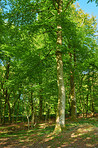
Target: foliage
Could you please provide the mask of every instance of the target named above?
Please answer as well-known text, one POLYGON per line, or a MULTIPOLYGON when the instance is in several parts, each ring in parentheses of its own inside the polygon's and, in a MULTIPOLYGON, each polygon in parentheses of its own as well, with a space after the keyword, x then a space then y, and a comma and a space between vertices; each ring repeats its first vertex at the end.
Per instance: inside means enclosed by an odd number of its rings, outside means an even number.
POLYGON ((97 110, 97 91, 98 83, 97 79, 98 75, 98 63, 97 65, 98 49, 95 34, 97 31, 96 25, 97 27, 96 19, 94 16, 90 17, 89 15, 84 13, 80 8, 76 9, 74 5, 70 5, 69 1, 63 1, 63 10, 61 14, 60 18, 58 17, 57 2, 53 1, 44 0, 40 1, 39 0, 33 1, 28 0, 24 1, 14 0, 9 0, 7 4, 1 1, 2 5, 2 9, 0 11, 0 53, 0 122, 4 124, 5 121, 10 122, 25 121, 28 114, 31 122, 33 114, 34 116, 34 125, 39 121, 40 115, 43 120, 48 120, 51 118, 55 119, 57 110, 57 99, 58 95, 56 61, 56 49, 59 47, 62 53, 63 64, 64 68, 64 81, 66 92, 66 103, 65 107, 66 111, 66 116, 70 116, 71 112, 71 86, 70 82, 71 78, 71 74, 73 74, 74 80, 73 82, 75 87, 76 104, 77 108, 77 114, 82 114, 84 118, 89 113, 94 114, 97 110), (57 45, 57 27, 59 21, 62 28, 62 46, 57 45))

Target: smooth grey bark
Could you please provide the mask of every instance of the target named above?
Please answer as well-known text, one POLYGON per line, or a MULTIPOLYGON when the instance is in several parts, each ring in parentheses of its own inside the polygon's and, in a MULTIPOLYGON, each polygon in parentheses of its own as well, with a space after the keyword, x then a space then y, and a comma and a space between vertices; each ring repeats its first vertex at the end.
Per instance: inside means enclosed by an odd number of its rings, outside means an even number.
POLYGON ((58 100, 57 115, 56 122, 58 125, 59 123, 61 127, 64 127, 65 125, 65 89, 64 85, 63 72, 63 67, 62 56, 60 52, 58 52, 56 56, 57 62, 57 77, 58 91, 58 100))
POLYGON ((61 128, 64 127, 65 127, 65 89, 64 84, 63 71, 63 67, 62 54, 61 50, 62 42, 62 33, 61 18, 62 10, 63 2, 64 1, 60 0, 58 2, 58 16, 57 21, 58 19, 57 32, 57 45, 56 54, 57 70, 57 77, 58 93, 58 99, 57 112, 56 121, 55 132, 56 130, 61 131, 61 128))

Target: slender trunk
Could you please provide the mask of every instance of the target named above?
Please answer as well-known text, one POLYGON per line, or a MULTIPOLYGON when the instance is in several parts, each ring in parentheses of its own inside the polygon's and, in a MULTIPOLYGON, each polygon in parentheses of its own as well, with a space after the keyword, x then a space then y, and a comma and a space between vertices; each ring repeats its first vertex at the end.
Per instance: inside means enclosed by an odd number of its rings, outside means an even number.
POLYGON ((86 101, 86 116, 87 118, 88 110, 88 103, 89 99, 88 101, 89 97, 89 91, 90 85, 89 87, 90 83, 89 85, 90 80, 89 77, 89 72, 88 74, 88 88, 86 101))
POLYGON ((65 127, 65 89, 64 85, 63 72, 63 67, 62 54, 61 49, 60 49, 62 45, 62 27, 60 23, 61 22, 60 18, 61 20, 62 6, 62 2, 63 4, 62 0, 59 0, 58 5, 58 18, 57 33, 57 46, 56 53, 57 69, 57 77, 58 93, 58 100, 57 111, 56 122, 55 131, 58 130, 56 131, 61 131, 61 128, 64 127, 65 127))
POLYGON ((83 76, 79 79, 81 79, 79 87, 79 94, 80 98, 79 96, 79 101, 80 113, 82 113, 82 105, 83 107, 82 100, 82 88, 83 76))
POLYGON ((92 102, 92 114, 94 117, 94 109, 95 111, 94 106, 94 79, 93 81, 94 77, 94 75, 93 73, 92 82, 93 91, 92 102))
MULTIPOLYGON (((12 123, 14 123, 14 116, 15 110, 15 106, 16 102, 15 104, 16 100, 13 105, 12 108, 12 123)), ((15 101, 15 96, 16 97, 14 93, 14 99, 15 101)))
MULTIPOLYGON (((42 74, 43 70, 42 72, 42 67, 41 58, 40 60, 40 64, 39 65, 40 69, 39 78, 39 87, 40 85, 39 94, 39 121, 42 120, 42 116, 43 108, 42 110, 43 105, 43 101, 42 90, 43 92, 42 85, 42 74)), ((40 55, 39 53, 39 57, 40 59, 40 55)))
MULTIPOLYGON (((0 98, 0 124, 2 121, 2 100, 0 98)), ((1 98, 1 94, 0 96, 1 98)))
POLYGON ((87 93, 86 104, 86 116, 87 118, 88 110, 88 95, 87 93))
MULTIPOLYGON (((34 125, 35 119, 34 111, 32 111, 31 117, 32 115, 31 120, 31 126, 33 129, 34 125)), ((33 109, 32 108, 32 110, 33 110, 33 109)))
POLYGON ((16 119, 16 124, 18 120, 19 110, 19 99, 18 101, 17 108, 16 119))
MULTIPOLYGON (((43 108, 43 101, 42 90, 43 92, 42 85, 42 69, 41 72, 39 76, 39 84, 40 88, 39 93, 39 120, 42 120, 42 116, 43 108)), ((40 63, 40 65, 41 65, 41 64, 40 63)))
POLYGON ((71 116, 71 106, 70 97, 70 93, 69 91, 68 99, 68 103, 69 107, 68 112, 69 112, 69 116, 71 116))
POLYGON ((3 85, 4 85, 4 82, 1 82, 1 90, 3 90, 2 95, 1 93, 2 98, 1 96, 2 99, 0 99, 2 103, 3 99, 4 99, 5 102, 3 106, 3 102, 2 105, 2 113, 1 116, 2 117, 1 121, 3 125, 5 122, 4 116, 5 117, 4 115, 5 113, 6 102, 5 97, 5 93, 3 85))
POLYGON ((2 123, 2 119, 3 113, 2 115, 3 111, 3 102, 4 94, 3 83, 1 81, 1 84, 0 93, 1 91, 0 96, 0 123, 2 123), (2 92, 2 90, 3 90, 3 91, 2 92))
POLYGON ((71 92, 70 90, 71 100, 71 118, 72 120, 76 120, 76 102, 75 93, 75 89, 74 76, 75 67, 76 65, 75 52, 74 53, 74 60, 72 60, 72 55, 70 52, 70 64, 71 68, 70 75, 70 86, 71 92), (74 68, 72 65, 73 61, 74 63, 74 68))
POLYGON ((48 106, 47 115, 47 119, 49 122, 50 118, 50 108, 48 106))
POLYGON ((7 90, 6 88, 5 97, 5 101, 3 111, 3 117, 2 124, 5 124, 5 113, 7 101, 8 93, 7 94, 7 90))
POLYGON ((45 121, 49 121, 50 111, 50 106, 48 101, 48 104, 46 106, 47 110, 46 111, 45 121))
POLYGON ((82 93, 83 95, 82 88, 83 77, 79 78, 81 79, 79 86, 78 93, 79 91, 79 106, 78 104, 79 114, 81 114, 81 112, 83 116, 83 110, 84 107, 83 102, 83 98, 82 93))
POLYGON ((42 95, 40 93, 39 105, 39 119, 42 120, 42 103, 43 105, 42 99, 42 95))
POLYGON ((30 124, 29 119, 29 115, 27 115, 28 126, 28 130, 29 130, 30 124))
POLYGON ((94 99, 93 97, 92 104, 92 115, 94 118, 94 99))
POLYGON ((11 109, 9 99, 10 96, 8 94, 8 102, 7 100, 8 108, 8 118, 10 125, 11 123, 11 109))
MULTIPOLYGON (((7 100, 9 99, 8 88, 6 88, 4 93, 5 95, 4 94, 5 98, 4 96, 5 100, 3 112, 3 119, 2 124, 5 124, 5 113, 6 105, 9 101, 7 100)), ((6 60, 6 70, 5 77, 6 81, 4 82, 8 81, 9 76, 10 62, 10 57, 7 62, 6 60)), ((8 106, 9 108, 9 103, 8 106)))
POLYGON ((73 72, 71 72, 70 82, 71 90, 71 116, 72 120, 75 120, 76 118, 76 104, 75 91, 74 79, 73 72))
POLYGON ((19 94, 18 97, 16 98, 16 95, 14 94, 14 99, 15 101, 14 102, 13 106, 12 106, 12 115, 14 116, 12 117, 12 122, 14 123, 15 106, 16 106, 16 104, 20 98, 21 95, 21 92, 19 91, 19 94), (15 100, 15 98, 17 99, 15 100))
POLYGON ((5 113, 6 105, 6 101, 5 101, 3 109, 3 114, 2 112, 3 117, 2 122, 3 126, 5 123, 5 113))
POLYGON ((31 90, 31 128, 35 127, 34 126, 34 122, 35 118, 34 113, 34 107, 33 96, 33 92, 31 90))

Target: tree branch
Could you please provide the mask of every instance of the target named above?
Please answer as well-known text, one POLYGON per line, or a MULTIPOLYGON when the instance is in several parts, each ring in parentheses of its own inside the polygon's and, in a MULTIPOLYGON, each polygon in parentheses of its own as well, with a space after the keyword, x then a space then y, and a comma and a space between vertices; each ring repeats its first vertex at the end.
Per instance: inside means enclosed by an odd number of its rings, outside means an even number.
POLYGON ((70 4, 73 0, 70 0, 67 5, 64 11, 65 12, 70 4))
POLYGON ((56 10, 58 10, 58 7, 57 9, 55 2, 57 1, 53 0, 53 4, 56 10))

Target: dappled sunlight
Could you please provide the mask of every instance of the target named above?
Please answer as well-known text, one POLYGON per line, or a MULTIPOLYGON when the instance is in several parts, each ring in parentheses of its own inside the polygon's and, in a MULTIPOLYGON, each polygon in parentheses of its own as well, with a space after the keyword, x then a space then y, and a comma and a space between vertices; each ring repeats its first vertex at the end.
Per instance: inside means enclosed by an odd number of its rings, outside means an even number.
POLYGON ((78 130, 71 134, 72 139, 74 137, 76 137, 81 136, 89 132, 94 131, 94 127, 90 126, 84 127, 83 125, 83 127, 76 129, 78 130))
POLYGON ((55 135, 54 134, 53 132, 52 132, 46 136, 48 138, 55 135))
POLYGON ((71 135, 72 139, 73 137, 77 137, 82 134, 77 135, 74 133, 72 133, 71 135))
POLYGON ((42 129, 47 127, 47 126, 44 122, 43 124, 39 124, 39 128, 42 129))
POLYGON ((92 127, 89 127, 85 128, 79 128, 77 131, 77 132, 82 133, 87 133, 89 131, 93 131, 95 129, 92 127))
POLYGON ((61 146, 62 147, 68 146, 70 144, 68 142, 64 142, 61 146))
POLYGON ((44 139, 43 138, 43 142, 46 142, 52 140, 54 137, 55 136, 53 132, 49 133, 51 134, 46 135, 44 139))
POLYGON ((10 139, 8 138, 0 138, 0 145, 4 145, 8 143, 6 142, 10 139))
POLYGON ((53 136, 46 138, 42 141, 44 142, 47 142, 53 139, 55 137, 53 136))
POLYGON ((47 148, 51 148, 51 146, 47 146, 47 148))
MULTIPOLYGON (((90 143, 86 144, 86 145, 88 148, 93 147, 95 146, 93 144, 88 144, 90 143)), ((95 147, 95 148, 96 148, 97 147, 95 147)))
POLYGON ((88 137, 84 140, 88 140, 92 138, 91 137, 88 137))
MULTIPOLYGON (((27 127, 25 130, 25 124, 23 125, 24 127, 22 130, 21 126, 18 130, 17 128, 13 130, 13 128, 11 126, 0 128, 0 138, 1 136, 0 142, 0 146, 8 148, 9 146, 9 148, 13 147, 13 148, 17 146, 18 147, 22 147, 26 148, 33 147, 31 148, 36 147, 40 148, 42 147, 49 148, 56 148, 72 147, 77 147, 84 148, 96 147, 97 141, 97 132, 98 128, 94 125, 90 123, 83 123, 68 121, 68 124, 66 121, 66 126, 67 128, 63 131, 59 133, 54 133, 54 123, 43 123, 39 124, 35 127, 32 129, 28 130, 27 127)), ((14 127, 18 127, 20 126, 16 126, 14 127)), ((93 124, 93 121, 92 122, 93 124)))
POLYGON ((42 123, 38 125, 40 129, 44 129, 49 126, 51 126, 51 123, 52 125, 53 127, 53 123, 50 122, 50 123, 42 123))

